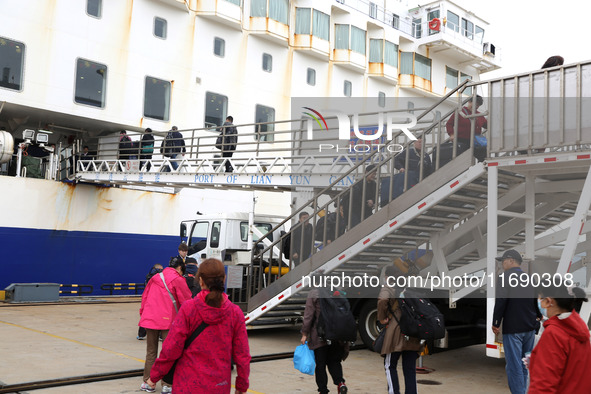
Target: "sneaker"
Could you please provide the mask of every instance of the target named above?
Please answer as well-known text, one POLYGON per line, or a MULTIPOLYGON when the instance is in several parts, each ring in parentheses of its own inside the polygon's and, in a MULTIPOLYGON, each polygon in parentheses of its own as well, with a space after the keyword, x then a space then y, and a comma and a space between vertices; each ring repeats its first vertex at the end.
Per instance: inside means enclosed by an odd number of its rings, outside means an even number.
POLYGON ((151 387, 145 382, 143 382, 140 387, 141 392, 142 391, 145 391, 150 393, 154 393, 155 391, 155 389, 151 387))
POLYGON ((144 336, 137 336, 137 338, 135 339, 140 340, 144 340, 147 338, 144 336))
POLYGON ((338 386, 338 391, 337 389, 338 394, 347 394, 348 390, 347 385, 346 387, 345 382, 341 382, 338 386))
POLYGON ((173 387, 164 385, 163 384, 161 393, 165 394, 166 393, 172 393, 172 388, 173 387))

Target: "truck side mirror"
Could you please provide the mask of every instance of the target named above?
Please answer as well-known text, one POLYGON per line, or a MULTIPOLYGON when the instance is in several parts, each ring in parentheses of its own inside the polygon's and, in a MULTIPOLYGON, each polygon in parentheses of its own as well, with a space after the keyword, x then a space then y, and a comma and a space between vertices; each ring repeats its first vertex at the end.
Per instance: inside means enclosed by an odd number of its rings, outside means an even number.
POLYGON ((181 223, 180 226, 180 235, 181 239, 187 237, 187 230, 186 225, 185 223, 181 223))

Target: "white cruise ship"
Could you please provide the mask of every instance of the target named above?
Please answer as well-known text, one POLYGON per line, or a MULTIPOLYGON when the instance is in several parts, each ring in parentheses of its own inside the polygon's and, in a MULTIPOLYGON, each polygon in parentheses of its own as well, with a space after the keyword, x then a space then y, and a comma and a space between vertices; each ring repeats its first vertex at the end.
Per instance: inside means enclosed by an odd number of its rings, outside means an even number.
MULTIPOLYGON (((99 292, 100 284, 141 282, 152 264, 168 260, 177 251, 179 222, 200 212, 249 211, 258 197, 256 211, 286 215, 291 212, 289 194, 217 189, 148 191, 106 187, 72 182, 69 157, 87 147, 99 157, 108 157, 99 141, 117 141, 120 130, 126 130, 136 142, 147 127, 153 129, 158 141, 175 125, 189 138, 195 130, 221 125, 227 116, 232 114, 240 135, 257 132, 253 123, 268 123, 262 131, 272 131, 273 122, 300 117, 290 112, 293 97, 374 97, 378 100, 396 97, 442 97, 467 79, 479 81, 482 73, 500 68, 500 50, 486 38, 488 22, 452 1, 437 1, 415 7, 405 1, 325 0, 28 0, 17 1, 0 0, 0 206, 0 234, 2 255, 0 289, 14 282, 46 282, 90 284, 99 292), (39 171, 17 172, 16 146, 23 141, 25 129, 47 138, 28 145, 28 159, 49 154, 44 147, 54 146, 63 160, 57 172, 40 159, 39 171)), ((262 138, 256 143, 273 144, 273 138, 262 138)))

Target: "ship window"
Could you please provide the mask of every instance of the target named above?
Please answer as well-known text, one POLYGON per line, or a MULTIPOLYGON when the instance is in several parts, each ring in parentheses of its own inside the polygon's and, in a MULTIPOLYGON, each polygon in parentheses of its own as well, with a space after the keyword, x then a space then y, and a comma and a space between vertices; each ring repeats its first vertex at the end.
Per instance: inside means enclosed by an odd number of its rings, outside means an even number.
POLYGON ((398 15, 394 14, 392 14, 392 22, 391 24, 393 28, 398 29, 399 29, 399 25, 400 19, 398 15))
POLYGON ((316 10, 315 9, 313 15, 312 34, 321 39, 328 41, 329 37, 330 17, 326 14, 316 10))
POLYGON ((308 68, 307 71, 307 83, 312 86, 315 86, 316 82, 316 73, 315 69, 311 68, 308 68))
MULTIPOLYGON (((275 121, 275 109, 273 108, 262 105, 256 105, 255 114, 255 123, 266 123, 275 121)), ((256 125, 257 136, 255 138, 261 141, 266 141, 270 142, 274 140, 274 135, 267 132, 274 132, 274 124, 272 123, 266 124, 256 125)))
POLYGON ((159 38, 166 39, 167 35, 167 22, 164 18, 155 17, 154 22, 154 35, 159 38))
POLYGON ((380 91, 378 94, 378 106, 384 108, 386 104, 386 95, 384 92, 380 91))
MULTIPOLYGON (((460 73, 460 83, 464 82, 466 80, 472 80, 472 76, 468 75, 469 74, 460 73)), ((463 94, 470 95, 472 95, 472 87, 467 87, 463 92, 463 94)))
POLYGON ((277 21, 283 24, 287 25, 289 17, 289 0, 269 0, 269 18, 277 21))
POLYGON ((309 35, 311 32, 311 8, 296 8, 296 19, 295 34, 304 34, 309 35))
POLYGON ((466 19, 462 18, 462 25, 463 35, 469 38, 469 39, 473 39, 474 29, 474 24, 466 19))
POLYGON ((370 39, 369 54, 369 62, 379 63, 383 63, 383 48, 384 40, 380 39, 370 39))
POLYGON ((217 248, 219 247, 220 239, 221 226, 221 222, 217 221, 212 223, 212 227, 210 241, 210 247, 213 248, 217 248))
POLYGON ((222 125, 226 117, 227 112, 228 98, 225 96, 215 93, 210 92, 206 92, 205 124, 206 127, 214 127, 222 125))
POLYGON ((374 19, 378 18, 377 17, 378 12, 378 8, 377 4, 373 3, 374 2, 369 2, 369 16, 374 19))
POLYGON ((19 91, 23 89, 23 80, 24 58, 25 46, 23 43, 0 37, 0 87, 6 88, 19 91))
POLYGON ((484 33, 484 29, 476 25, 475 28, 475 41, 481 44, 483 43, 484 33))
POLYGON ((168 121, 169 117, 171 94, 171 82, 151 77, 146 77, 145 79, 144 116, 150 118, 166 121, 168 121))
POLYGON ((250 17, 268 17, 283 24, 287 25, 289 18, 289 0, 252 0, 251 4, 250 17))
POLYGON ((448 10, 447 14, 447 18, 446 27, 456 32, 460 32, 459 20, 459 16, 456 14, 448 10))
POLYGON ((413 18, 412 27, 413 25, 413 36, 416 38, 421 38, 422 34, 422 28, 421 24, 422 22, 421 18, 415 19, 417 18, 413 18))
POLYGON ((413 53, 411 52, 401 52, 400 55, 400 74, 413 74, 413 53))
POLYGON ((102 64, 83 59, 77 59, 75 91, 75 102, 81 104, 102 108, 105 107, 107 67, 102 64))
POLYGON ((446 66, 446 87, 450 89, 452 89, 458 86, 458 75, 459 75, 458 71, 452 68, 446 66))
POLYGON ((393 67, 398 67, 398 45, 392 43, 388 41, 385 41, 384 62, 384 63, 389 65, 393 67))
POLYGON ((97 18, 101 18, 102 14, 102 0, 87 0, 87 2, 86 11, 89 16, 92 16, 97 18))
POLYGON ((344 82, 344 96, 349 97, 351 97, 352 93, 352 84, 350 81, 346 80, 344 82))
MULTIPOLYGON (((440 12, 439 10, 435 10, 428 13, 428 20, 430 21, 436 18, 439 18, 440 14, 440 12)), ((439 31, 429 29, 429 35, 431 35, 439 33, 439 31)))
POLYGON ((335 49, 349 49, 349 25, 345 24, 335 24, 335 49))
POLYGON ((236 5, 240 6, 241 0, 225 0, 236 5))
POLYGON ((366 52, 366 33, 365 31, 351 25, 351 50, 359 53, 365 56, 366 52))
POLYGON ((272 70, 272 55, 265 53, 263 53, 262 60, 262 66, 263 70, 267 72, 271 72, 272 70))
POLYGON ((225 56, 225 40, 221 38, 215 36, 214 41, 214 53, 216 56, 223 57, 225 56))
POLYGON ((415 75, 422 78, 426 80, 431 80, 431 59, 423 56, 417 53, 415 53, 414 67, 415 75))
POLYGON ((400 74, 412 74, 427 80, 431 80, 431 71, 432 63, 431 59, 421 55, 417 53, 409 52, 400 52, 400 74))

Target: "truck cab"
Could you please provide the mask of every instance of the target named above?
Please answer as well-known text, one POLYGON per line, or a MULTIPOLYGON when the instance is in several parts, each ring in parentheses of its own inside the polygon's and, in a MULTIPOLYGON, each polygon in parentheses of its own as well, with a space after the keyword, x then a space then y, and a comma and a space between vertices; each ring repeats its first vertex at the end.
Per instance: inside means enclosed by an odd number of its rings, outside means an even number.
MULTIPOLYGON (((245 266, 250 265, 252 247, 263 235, 269 232, 282 221, 282 217, 266 215, 255 215, 250 226, 250 213, 235 212, 233 213, 223 213, 211 215, 200 215, 195 219, 181 222, 180 233, 182 240, 186 241, 189 248, 188 255, 195 258, 199 261, 202 257, 220 259, 226 265, 240 265, 245 266)), ((285 232, 283 226, 274 231, 271 237, 273 241, 279 239, 285 232)))

